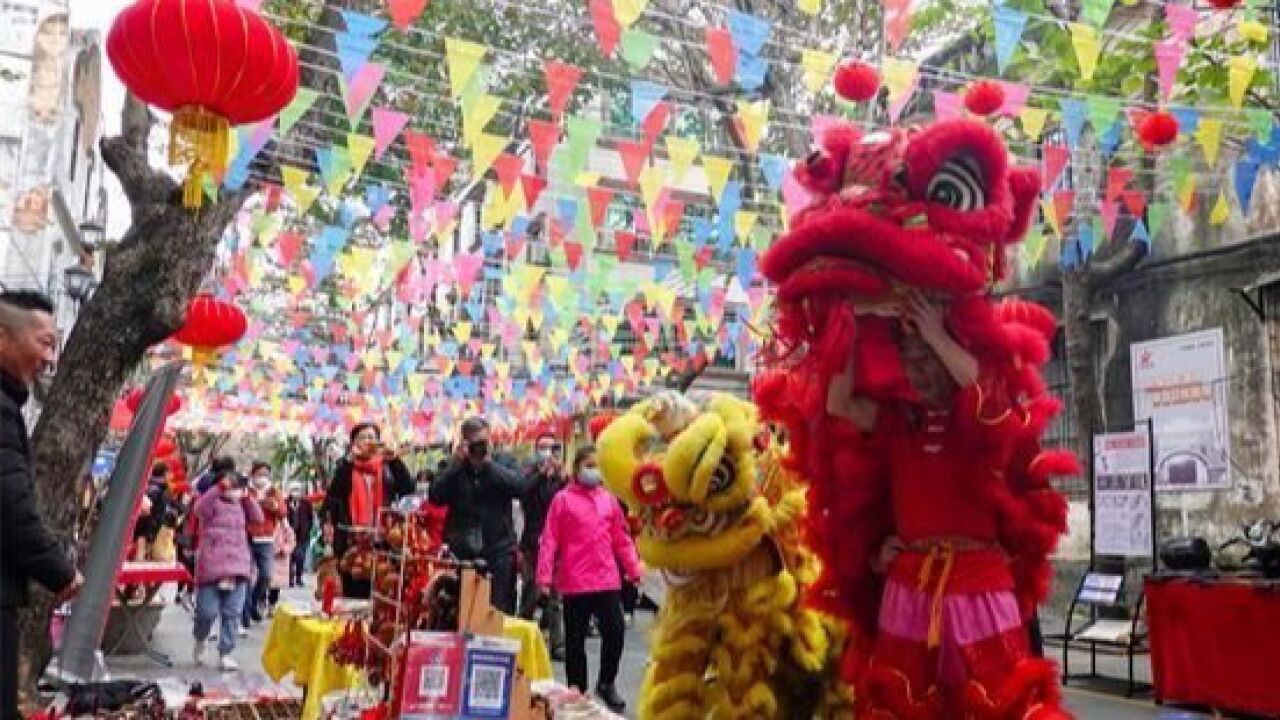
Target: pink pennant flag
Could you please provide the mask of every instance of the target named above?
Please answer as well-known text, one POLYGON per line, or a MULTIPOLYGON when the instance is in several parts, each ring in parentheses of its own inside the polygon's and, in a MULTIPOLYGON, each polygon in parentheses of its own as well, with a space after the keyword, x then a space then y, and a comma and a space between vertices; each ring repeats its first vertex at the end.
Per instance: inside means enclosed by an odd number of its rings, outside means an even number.
POLYGON ((1166 19, 1171 37, 1185 42, 1193 37, 1199 17, 1198 11, 1193 7, 1169 2, 1165 7, 1166 19))
POLYGON ((470 294, 478 273, 484 262, 484 255, 480 253, 460 253, 454 256, 454 270, 459 289, 464 296, 470 294))
POLYGON ((372 216, 371 221, 381 232, 385 233, 389 231, 389 227, 390 221, 394 218, 395 210, 394 205, 388 204, 382 207, 372 216))
POLYGON ((912 0, 885 0, 883 4, 885 38, 891 51, 896 51, 906 38, 910 31, 912 14, 912 0))
POLYGON ((291 231, 281 232, 277 240, 277 247, 281 264, 286 267, 292 266, 297 258, 304 239, 301 234, 291 231))
POLYGON ((432 162, 432 170, 437 188, 442 189, 447 185, 455 170, 458 162, 457 158, 442 153, 434 156, 432 162))
POLYGON ((957 93, 950 92, 939 90, 934 90, 934 110, 936 119, 940 121, 961 118, 963 117, 963 108, 961 96, 957 93))
POLYGON ((794 217, 801 211, 809 207, 813 199, 810 193, 795 177, 793 173, 787 172, 784 178, 782 186, 782 194, 786 211, 789 217, 794 217))
POLYGON ((1043 155, 1042 162, 1042 192, 1051 189, 1062 173, 1070 157, 1069 149, 1065 145, 1047 144, 1042 148, 1043 155))
POLYGON ((550 155, 559 141, 561 132, 560 125, 554 122, 539 120, 530 120, 528 129, 531 143, 533 147, 538 167, 544 170, 548 167, 550 155))
POLYGON ((621 37, 621 28, 615 16, 611 0, 589 0, 589 9, 601 51, 604 56, 608 57, 612 55, 621 37))
POLYGON ((386 151, 394 142, 409 120, 408 114, 391 109, 376 106, 372 111, 372 123, 375 142, 375 160, 381 160, 386 151))
POLYGON ((1098 211, 1103 223, 1105 238, 1110 239, 1113 233, 1118 217, 1119 209, 1119 204, 1113 201, 1106 200, 1098 202, 1098 211))
POLYGON ((382 64, 374 62, 367 62, 356 73, 349 84, 344 99, 348 119, 354 121, 359 117, 384 77, 386 68, 382 64))
POLYGON ((1118 198, 1126 186, 1134 176, 1134 172, 1132 169, 1123 167, 1113 167, 1108 170, 1105 199, 1113 202, 1118 198))
POLYGON ((841 124, 845 121, 840 117, 822 114, 817 114, 812 117, 811 122, 811 134, 812 140, 815 145, 821 145, 828 131, 833 127, 841 124))
POLYGON ((1005 100, 999 111, 1003 115, 1017 118, 1025 106, 1031 89, 1026 84, 1003 81, 997 81, 1004 91, 1005 100))
MULTIPOLYGON (((1186 48, 1186 41, 1181 39, 1171 39, 1163 41, 1159 41, 1153 44, 1153 52, 1157 66, 1159 88, 1162 100, 1167 102, 1171 94, 1186 48)), ((1170 5, 1167 9, 1172 10, 1175 6, 1170 5)))

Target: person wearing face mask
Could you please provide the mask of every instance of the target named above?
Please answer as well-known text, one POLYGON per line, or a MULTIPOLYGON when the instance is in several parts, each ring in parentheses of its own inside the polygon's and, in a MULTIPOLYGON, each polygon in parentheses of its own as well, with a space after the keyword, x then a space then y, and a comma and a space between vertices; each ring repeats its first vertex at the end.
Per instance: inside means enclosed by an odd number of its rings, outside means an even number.
MULTIPOLYGON (((414 492, 415 486, 411 474, 394 449, 382 444, 378 425, 363 423, 352 427, 348 455, 339 461, 328 489, 322 509, 324 520, 323 531, 326 544, 332 547, 336 558, 342 558, 354 541, 350 528, 373 528, 377 521, 379 509, 390 506, 401 498, 414 492)), ((343 595, 349 598, 368 598, 372 592, 369 580, 355 578, 344 573, 342 577, 343 595)))
POLYGON ((215 621, 220 620, 221 624, 218 635, 219 668, 224 671, 235 671, 239 666, 231 656, 236 644, 237 632, 243 613, 253 562, 246 538, 249 525, 264 522, 263 511, 234 473, 222 473, 208 491, 196 500, 193 512, 199 519, 199 550, 196 561, 196 577, 197 595, 194 625, 194 659, 197 666, 204 663, 208 639, 215 621))
POLYGON ((519 616, 532 621, 538 610, 542 609, 542 622, 549 635, 552 659, 563 660, 564 648, 562 611, 559 597, 553 593, 544 595, 538 592, 536 581, 536 569, 538 565, 539 544, 548 511, 553 499, 565 484, 566 476, 563 469, 562 446, 555 434, 548 432, 540 435, 535 442, 535 457, 525 470, 524 475, 529 488, 520 501, 524 522, 520 543, 523 578, 521 590, 519 616))
POLYGON ((286 506, 286 517, 295 534, 296 542, 290 560, 289 587, 301 587, 306 566, 306 557, 309 550, 315 514, 311 501, 302 495, 302 484, 293 482, 289 488, 289 493, 286 506))
POLYGON ((261 508, 264 519, 248 526, 248 537, 255 573, 253 583, 246 600, 242 617, 242 627, 247 628, 262 621, 273 572, 276 538, 276 528, 285 512, 278 489, 272 484, 272 469, 268 463, 259 461, 253 464, 250 475, 248 493, 261 508))
POLYGON ((524 495, 529 486, 518 474, 492 459, 489 425, 483 418, 472 417, 461 425, 461 440, 455 444, 453 457, 449 465, 430 487, 430 502, 448 508, 444 531, 444 542, 456 556, 464 560, 484 560, 488 569, 491 582, 491 604, 507 615, 515 614, 514 555, 516 540, 512 510, 513 503, 524 495))
POLYGON ((625 628, 621 601, 622 571, 632 583, 640 583, 644 570, 628 531, 620 502, 604 488, 594 448, 586 445, 578 449, 573 462, 574 481, 552 500, 541 538, 536 583, 544 595, 556 589, 563 597, 566 633, 566 677, 569 685, 585 693, 588 686, 588 671, 585 644, 590 622, 594 618, 602 636, 601 664, 595 688, 596 695, 615 713, 626 708, 614 685, 623 648, 625 628))

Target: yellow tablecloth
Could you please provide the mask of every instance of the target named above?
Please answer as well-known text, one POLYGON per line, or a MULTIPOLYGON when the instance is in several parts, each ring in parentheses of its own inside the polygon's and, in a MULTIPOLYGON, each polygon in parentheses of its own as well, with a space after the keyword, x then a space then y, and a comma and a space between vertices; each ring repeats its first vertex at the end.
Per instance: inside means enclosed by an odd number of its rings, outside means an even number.
MULTIPOLYGON (((329 646, 340 636, 346 621, 308 617, 298 609, 287 604, 281 604, 274 613, 263 650, 262 661, 265 672, 277 683, 292 672, 295 684, 307 688, 307 696, 303 711, 303 720, 316 720, 321 710, 321 699, 330 692, 356 686, 362 676, 359 672, 347 669, 333 662, 328 655, 329 646)), ((549 654, 537 625, 521 618, 504 618, 504 636, 522 642, 517 662, 531 680, 549 679, 554 675, 549 654)))

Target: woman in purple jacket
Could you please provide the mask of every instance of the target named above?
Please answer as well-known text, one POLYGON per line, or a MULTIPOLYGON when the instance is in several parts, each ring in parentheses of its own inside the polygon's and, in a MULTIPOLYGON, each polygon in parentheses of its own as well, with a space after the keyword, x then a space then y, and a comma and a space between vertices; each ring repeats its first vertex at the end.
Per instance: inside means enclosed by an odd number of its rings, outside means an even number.
POLYGON ((199 548, 196 564, 197 601, 194 628, 194 659, 197 665, 203 664, 207 641, 215 620, 222 619, 218 636, 219 668, 224 671, 238 671, 238 666, 232 657, 251 572, 252 561, 246 537, 246 524, 263 522, 263 512, 232 471, 221 475, 215 485, 197 499, 193 511, 199 519, 199 548))

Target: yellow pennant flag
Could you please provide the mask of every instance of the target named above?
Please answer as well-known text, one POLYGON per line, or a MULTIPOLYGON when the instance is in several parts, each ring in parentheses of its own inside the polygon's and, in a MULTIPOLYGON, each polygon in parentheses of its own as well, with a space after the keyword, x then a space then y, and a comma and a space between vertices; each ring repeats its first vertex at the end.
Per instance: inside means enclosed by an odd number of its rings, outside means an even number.
POLYGON ((817 15, 821 12, 822 6, 822 0, 797 0, 797 6, 801 11, 811 15, 817 15))
POLYGON ((918 85, 919 79, 919 64, 913 61, 894 58, 886 58, 882 64, 884 83, 888 91, 889 111, 891 120, 896 121, 898 115, 904 108, 918 85))
POLYGON ((461 103, 464 146, 470 147, 496 114, 501 107, 501 100, 496 96, 486 93, 476 93, 465 95, 462 99, 461 103))
POLYGON ((464 345, 468 343, 472 334, 473 324, 469 321, 457 321, 453 327, 453 333, 458 342, 464 345))
POLYGON ((517 287, 519 288, 518 294, 521 300, 528 301, 533 293, 541 282, 547 271, 545 267, 533 265, 521 265, 516 268, 517 287))
POLYGON ((801 51, 801 64, 803 75, 803 82, 810 93, 817 93, 824 88, 834 67, 837 57, 834 53, 815 49, 806 48, 801 51))
POLYGON ((1203 151, 1207 164, 1211 166, 1215 166, 1221 144, 1223 129, 1223 120, 1214 118, 1212 119, 1201 119, 1196 132, 1196 137, 1203 151))
POLYGON ((1177 194, 1180 206, 1184 212, 1189 213, 1192 211, 1195 203, 1195 194, 1197 187, 1194 174, 1188 173, 1181 186, 1177 190, 1177 194))
POLYGON ((1231 58, 1228 62, 1228 88, 1229 98, 1234 108, 1238 109, 1242 107, 1244 97, 1252 81, 1257 68, 1257 61, 1255 57, 1249 56, 1238 56, 1231 58))
POLYGON ((746 246, 752 232, 757 224, 758 218, 758 213, 750 211, 740 210, 735 214, 734 223, 735 233, 738 240, 741 245, 746 246))
MULTIPOLYGON (((602 174, 597 172, 588 172, 584 171, 576 174, 574 180, 574 184, 582 188, 596 187, 601 179, 602 174)), ((521 186, 517 184, 517 189, 521 186)))
POLYGON ((622 316, 611 313, 601 313, 600 320, 604 328, 609 339, 613 339, 622 316))
POLYGON ((1220 225, 1226 222, 1230 214, 1230 208, 1225 196, 1224 192, 1220 190, 1215 204, 1210 215, 1210 222, 1214 225, 1220 225))
POLYGON ((1039 140, 1042 134, 1049 111, 1041 108, 1024 107, 1019 114, 1019 120, 1023 130, 1029 139, 1034 140, 1039 140))
POLYGON ((450 37, 446 37, 446 60, 452 97, 456 99, 466 90, 477 70, 486 52, 485 46, 472 42, 450 37))
POLYGON ((708 185, 714 199, 719 202, 720 198, 733 166, 733 161, 717 156, 703 155, 703 163, 708 185))
POLYGON ((1048 220, 1053 231, 1057 237, 1062 238, 1063 234, 1061 224, 1052 200, 1050 197, 1042 197, 1041 202, 1041 210, 1043 218, 1048 220))
POLYGON ((496 348, 496 344, 491 342, 481 343, 481 355, 483 359, 488 360, 492 358, 496 348))
POLYGON ((1251 20, 1242 18, 1238 26, 1238 31, 1242 39, 1259 44, 1263 44, 1267 42, 1269 36, 1269 32, 1266 25, 1255 20, 1251 20))
POLYGON ((347 133, 347 146, 349 158, 353 174, 357 179, 362 173, 365 165, 376 145, 375 139, 371 137, 354 133, 347 133))
POLYGON ((656 202, 657 198, 663 187, 663 181, 661 172, 656 168, 649 164, 642 170, 638 179, 641 190, 642 199, 647 206, 651 206, 656 202))
POLYGON ((1096 69, 1100 46, 1097 30, 1090 25, 1079 23, 1073 23, 1069 25, 1073 49, 1074 48, 1082 79, 1087 81, 1092 78, 1096 69))
POLYGON ((672 183, 681 183, 693 160, 697 155, 700 149, 698 141, 694 139, 680 137, 669 134, 666 138, 666 147, 669 161, 668 176, 672 183))
POLYGON ((296 275, 290 275, 287 279, 287 284, 291 293, 294 295, 299 295, 309 287, 307 281, 304 277, 296 275))
POLYGON ((643 13, 648 4, 648 0, 613 0, 612 4, 614 9, 615 18, 623 28, 629 28, 643 13))
POLYGON ((738 99, 737 104, 738 111, 737 116, 747 150, 754 153, 758 147, 768 121, 770 105, 767 100, 752 102, 738 99))
POLYGON ((503 151, 509 142, 509 138, 482 132, 474 139, 472 147, 472 177, 482 177, 489 169, 495 160, 503 151))
POLYGON ((305 214, 320 193, 319 189, 306 185, 309 175, 305 170, 290 166, 283 166, 281 171, 284 184, 291 197, 297 205, 300 214, 305 214))

